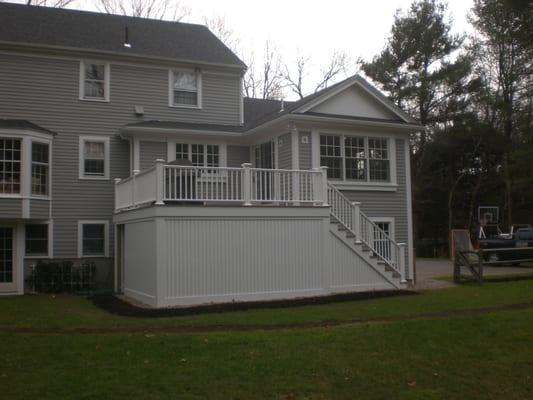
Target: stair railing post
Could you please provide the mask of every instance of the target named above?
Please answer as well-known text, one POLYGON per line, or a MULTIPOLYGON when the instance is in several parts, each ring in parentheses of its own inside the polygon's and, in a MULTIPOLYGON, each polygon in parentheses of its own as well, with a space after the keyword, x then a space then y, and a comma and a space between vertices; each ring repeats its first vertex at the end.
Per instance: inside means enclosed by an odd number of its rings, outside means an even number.
POLYGON ((163 199, 164 197, 164 166, 165 160, 161 159, 156 159, 156 200, 155 204, 158 205, 164 205, 163 199))
POLYGON ((251 199, 251 192, 252 180, 251 169, 252 163, 242 163, 243 172, 242 197, 244 202, 243 206, 252 206, 251 199))
POLYGON ((320 169, 322 173, 321 179, 322 195, 322 205, 324 206, 328 206, 327 185, 327 171, 328 167, 324 166, 321 166, 320 169))
POLYGON ((361 203, 359 202, 352 202, 352 228, 354 232, 355 236, 355 240, 356 244, 361 242, 361 238, 360 221, 361 221, 360 214, 360 207, 361 203))
POLYGON ((407 282, 407 278, 412 278, 406 276, 406 263, 405 259, 406 253, 406 243, 398 243, 399 255, 398 254, 399 261, 398 259, 401 277, 401 283, 405 283, 407 282))

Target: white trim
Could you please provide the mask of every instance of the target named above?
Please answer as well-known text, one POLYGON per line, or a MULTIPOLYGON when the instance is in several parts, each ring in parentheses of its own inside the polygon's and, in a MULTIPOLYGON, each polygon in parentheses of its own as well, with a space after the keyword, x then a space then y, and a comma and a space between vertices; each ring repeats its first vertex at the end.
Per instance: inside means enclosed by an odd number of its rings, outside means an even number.
POLYGON ((202 109, 202 73, 199 69, 195 68, 169 68, 168 71, 168 106, 171 108, 199 109, 202 109), (173 86, 174 76, 174 72, 193 72, 196 74, 197 96, 197 105, 179 104, 174 104, 174 90, 173 86))
POLYGON ((77 234, 78 248, 77 254, 78 258, 109 258, 109 220, 78 220, 78 230, 77 234), (83 225, 88 224, 99 224, 104 225, 104 254, 98 255, 83 255, 83 225))
POLYGON ((244 88, 244 80, 242 76, 241 76, 239 80, 239 94, 240 98, 239 105, 239 115, 240 123, 244 125, 244 94, 243 96, 244 88))
POLYGON ((404 138, 405 169, 406 183, 406 191, 407 213, 408 239, 408 254, 409 270, 412 275, 411 278, 413 283, 417 282, 416 281, 416 272, 414 268, 414 250, 413 223, 412 200, 411 173, 410 148, 409 137, 404 138))
POLYGON ((79 171, 78 175, 78 179, 83 180, 109 180, 110 176, 110 136, 95 136, 83 135, 79 136, 78 157, 79 160, 78 165, 79 171), (84 152, 85 142, 104 142, 104 176, 84 176, 84 169, 84 152))
POLYGON ((79 90, 79 100, 83 101, 98 102, 110 102, 110 63, 105 61, 99 60, 92 60, 80 60, 79 90), (98 98, 85 97, 85 65, 90 64, 104 65, 104 99, 98 98))

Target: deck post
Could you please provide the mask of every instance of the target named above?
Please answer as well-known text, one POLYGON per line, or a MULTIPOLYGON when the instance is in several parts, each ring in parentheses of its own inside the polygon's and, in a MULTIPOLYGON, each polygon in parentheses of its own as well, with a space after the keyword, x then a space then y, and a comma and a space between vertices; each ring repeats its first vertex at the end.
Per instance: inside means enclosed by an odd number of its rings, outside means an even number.
POLYGON ((156 159, 155 163, 156 167, 156 200, 155 205, 164 205, 164 200, 163 202, 164 194, 164 167, 165 159, 156 159))
POLYGON ((352 202, 352 228, 354 232, 355 236, 355 242, 360 244, 361 240, 360 219, 360 207, 361 203, 359 202, 352 202))
POLYGON ((252 164, 250 163, 243 163, 242 166, 243 170, 242 197, 244 202, 243 206, 250 206, 252 205, 251 200, 251 188, 252 184, 251 180, 251 169, 250 171, 252 164))
POLYGON ((133 175, 131 181, 132 182, 131 187, 132 191, 131 195, 132 201, 132 206, 135 206, 136 204, 136 195, 135 197, 136 191, 136 183, 137 185, 136 179, 136 175, 137 175, 141 172, 137 169, 134 169, 133 171, 133 175))
POLYGON ((406 264, 405 260, 406 252, 406 247, 407 247, 406 243, 398 243, 399 253, 399 265, 401 277, 401 283, 405 283, 407 282, 407 278, 412 278, 410 277, 406 277, 406 264))
POLYGON ((117 211, 118 207, 118 203, 117 186, 120 182, 121 180, 120 178, 116 178, 115 177, 114 182, 115 206, 115 211, 117 211))
POLYGON ((328 206, 327 184, 327 171, 328 167, 324 166, 321 166, 320 169, 322 173, 321 181, 322 193, 322 205, 324 206, 328 206))

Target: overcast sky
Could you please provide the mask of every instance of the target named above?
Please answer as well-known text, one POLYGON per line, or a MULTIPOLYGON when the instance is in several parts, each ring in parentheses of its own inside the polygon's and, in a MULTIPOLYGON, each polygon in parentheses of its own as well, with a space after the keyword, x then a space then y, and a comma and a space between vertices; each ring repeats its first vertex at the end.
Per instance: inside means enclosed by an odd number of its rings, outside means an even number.
MULTIPOLYGON (((281 57, 289 63, 296 58, 297 53, 311 57, 313 63, 310 67, 315 71, 328 62, 332 53, 336 50, 345 51, 354 61, 360 57, 369 59, 383 49, 397 9, 407 10, 412 0, 375 0, 371 1, 343 0, 270 0, 266 1, 240 0, 181 0, 181 4, 189 8, 192 14, 185 21, 198 23, 202 23, 205 17, 211 18, 218 16, 224 17, 228 28, 234 31, 235 36, 240 39, 239 52, 247 57, 253 50, 256 58, 261 58, 266 40, 274 44, 281 57)), ((448 0, 448 11, 453 20, 453 32, 458 33, 471 31, 466 16, 472 5, 472 0, 448 0)), ((73 8, 95 9, 90 0, 78 0, 78 5, 73 8)), ((7 0, 19 2, 24 0, 7 0)), ((348 72, 354 73, 355 69, 348 72)))

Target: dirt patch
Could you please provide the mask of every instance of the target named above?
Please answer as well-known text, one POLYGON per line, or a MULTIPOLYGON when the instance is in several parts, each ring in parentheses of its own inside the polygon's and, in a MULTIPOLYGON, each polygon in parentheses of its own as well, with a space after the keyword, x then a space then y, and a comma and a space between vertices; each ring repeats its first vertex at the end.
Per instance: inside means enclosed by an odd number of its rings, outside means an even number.
POLYGON ((237 302, 183 307, 163 308, 156 309, 139 306, 123 300, 112 294, 99 294, 91 297, 92 302, 98 307, 103 309, 113 314, 122 316, 144 318, 164 318, 214 313, 219 313, 237 311, 243 311, 257 309, 270 309, 294 307, 342 302, 400 296, 414 295, 418 292, 407 290, 382 290, 380 291, 373 291, 349 293, 285 300, 245 302, 237 302))

